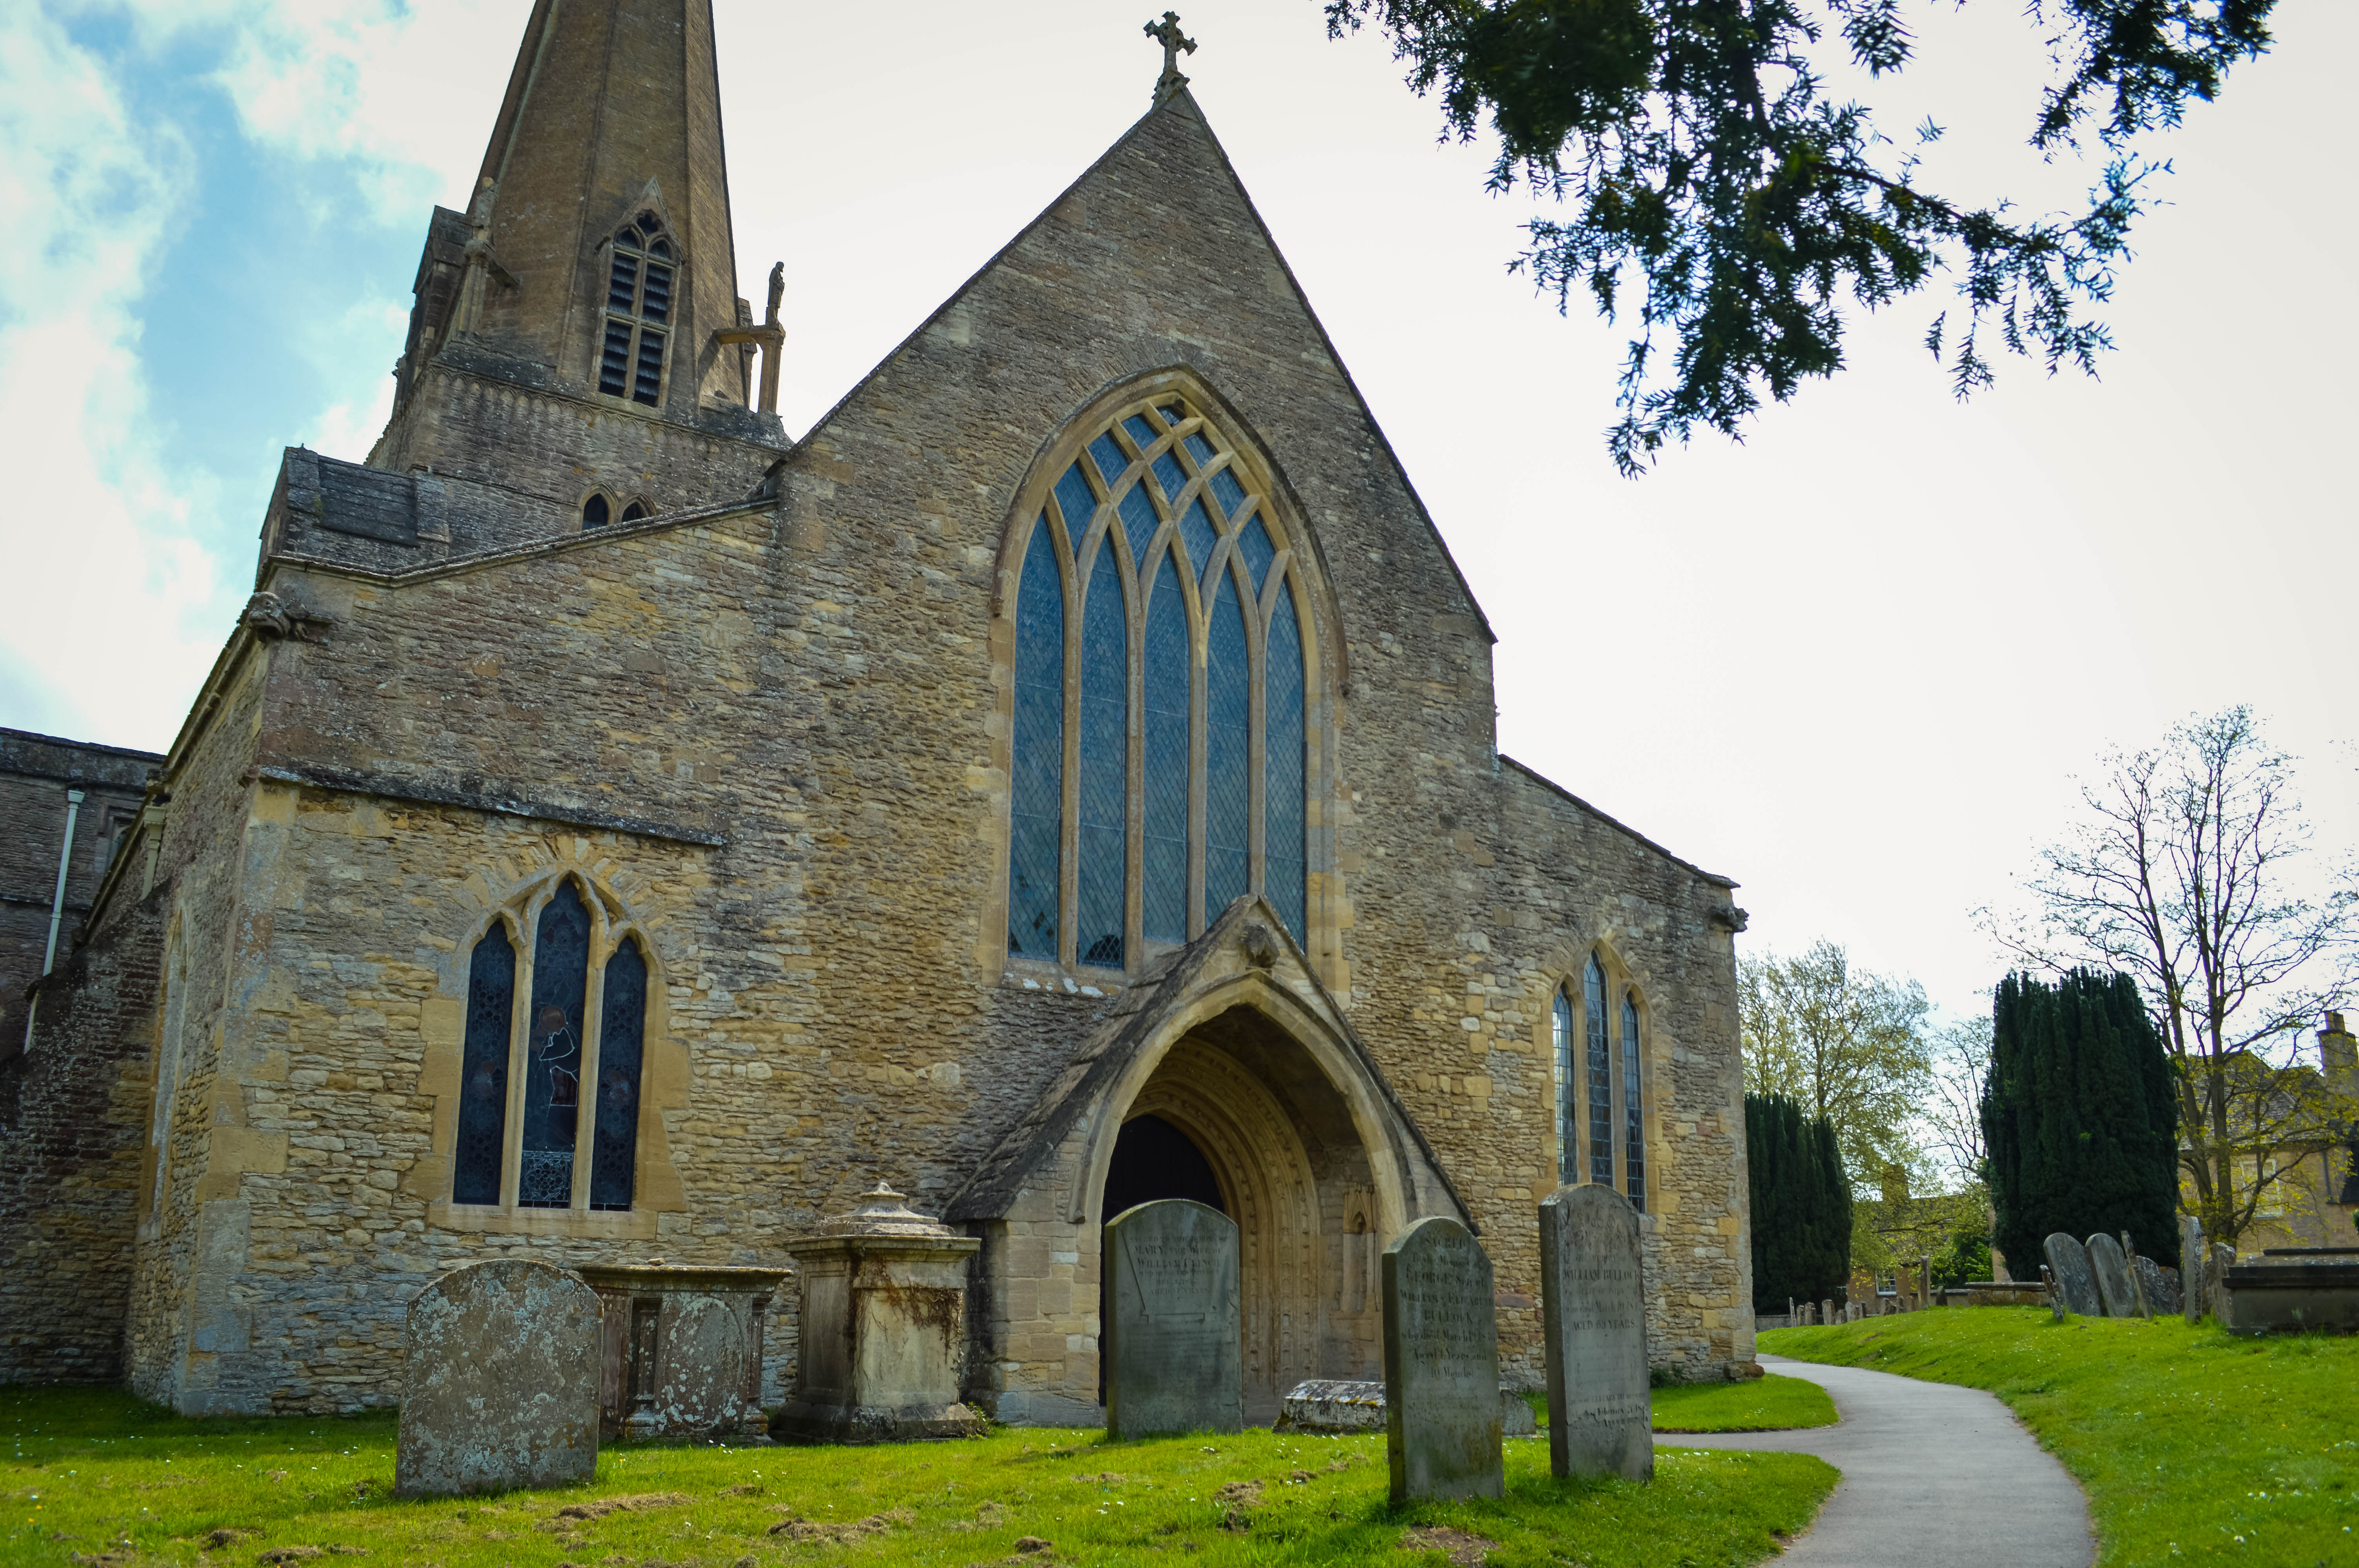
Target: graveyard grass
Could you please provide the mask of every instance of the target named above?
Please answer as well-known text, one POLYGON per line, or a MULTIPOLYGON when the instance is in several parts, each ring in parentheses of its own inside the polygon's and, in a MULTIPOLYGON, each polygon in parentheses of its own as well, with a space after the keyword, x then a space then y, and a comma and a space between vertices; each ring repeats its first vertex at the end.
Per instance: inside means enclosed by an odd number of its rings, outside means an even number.
POLYGON ((1776 1431, 1832 1425, 1839 1419, 1832 1400, 1821 1387, 1806 1379, 1769 1374, 1756 1379, 1678 1385, 1652 1390, 1653 1429, 1664 1433, 1776 1431))
POLYGON ((707 1568, 1019 1563, 1027 1565, 1389 1563, 1435 1568, 1469 1535, 1488 1541, 1491 1568, 1753 1563, 1809 1525, 1838 1476, 1809 1456, 1660 1450, 1655 1483, 1553 1481, 1545 1440, 1508 1442, 1505 1500, 1390 1508, 1383 1436, 1335 1438, 1254 1432, 1113 1444, 1093 1432, 1004 1428, 981 1440, 865 1448, 607 1445, 590 1485, 486 1498, 398 1500, 391 1497, 397 1424, 389 1411, 351 1418, 181 1419, 114 1390, 0 1389, 0 1561, 17 1563, 242 1565, 316 1556, 322 1568, 358 1548, 376 1563, 466 1568, 703 1564, 707 1568), (1025 1536, 1049 1546, 1019 1552, 1025 1536))
POLYGON ((2045 1308, 1991 1307, 1939 1310, 1837 1325, 1771 1331, 1758 1336, 1762 1351, 1813 1362, 1860 1367, 1986 1390, 1999 1396, 2079 1480, 2088 1494, 2103 1565, 2213 1561, 2289 1568, 2359 1563, 2359 1424, 2353 1420, 2353 1390, 2359 1388, 2359 1337, 2313 1335, 2246 1339, 2173 1316, 2148 1321, 2075 1318, 2058 1325, 2045 1308))

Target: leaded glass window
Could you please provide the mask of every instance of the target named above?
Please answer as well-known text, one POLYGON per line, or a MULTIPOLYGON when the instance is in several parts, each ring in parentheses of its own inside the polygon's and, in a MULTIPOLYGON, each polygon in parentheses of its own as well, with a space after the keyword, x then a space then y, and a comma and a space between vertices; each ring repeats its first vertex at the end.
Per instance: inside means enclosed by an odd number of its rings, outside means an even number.
POLYGON ((1578 1126, 1575 1108, 1574 1080, 1575 1074, 1573 1010, 1566 992, 1560 987, 1552 995, 1551 1017, 1555 1089, 1555 1108, 1560 1152, 1558 1179, 1560 1185, 1574 1184, 1578 1177, 1578 1126))
POLYGON ((626 929, 616 933, 581 884, 568 877, 536 904, 528 898, 491 925, 470 955, 451 1194, 453 1203, 541 1209, 629 1209, 634 1198, 649 970, 642 940, 626 929), (519 952, 509 921, 531 954, 529 1000, 517 1006, 519 952), (589 1160, 576 1160, 586 1139, 589 1160))
POLYGON ((1310 795, 1314 775, 1313 633, 1296 551, 1234 447, 1187 401, 1168 396, 1134 405, 1084 438, 1030 515, 1016 580, 1010 772, 1009 941, 1013 957, 1122 968, 1136 965, 1140 944, 1188 941, 1240 895, 1260 892, 1299 940, 1309 930, 1310 795))
POLYGON ((1625 1193, 1635 1208, 1644 1213, 1646 1206, 1645 1155, 1642 1114, 1639 1016, 1634 991, 1625 994, 1622 1013, 1622 1076, 1624 1108, 1624 1171, 1625 1193))
POLYGON ((1602 965, 1593 954, 1584 976, 1587 1037, 1586 1085, 1590 1148, 1590 1182, 1609 1186, 1614 1184, 1614 1129, 1612 1112, 1612 1063, 1608 1035, 1606 985, 1602 965))
POLYGON ((1009 897, 1010 953, 1054 959, 1058 955, 1063 758, 1064 601, 1050 521, 1045 511, 1036 524, 1025 557, 1016 617, 1009 897))
POLYGON ((652 406, 659 403, 673 284, 672 251, 660 221, 649 211, 617 231, 610 245, 607 312, 600 359, 600 392, 652 406))

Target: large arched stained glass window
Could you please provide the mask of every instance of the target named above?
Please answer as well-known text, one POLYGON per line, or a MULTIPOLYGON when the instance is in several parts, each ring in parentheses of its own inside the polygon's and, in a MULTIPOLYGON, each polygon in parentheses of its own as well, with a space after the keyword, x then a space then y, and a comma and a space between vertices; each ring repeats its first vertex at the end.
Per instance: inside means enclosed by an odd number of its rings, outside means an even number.
POLYGON ((1625 1143, 1624 1168, 1625 1193, 1635 1208, 1644 1213, 1646 1206, 1646 1167, 1642 1118, 1639 1016, 1634 992, 1625 992, 1622 1012, 1623 1081, 1625 1143))
POLYGON ((529 893, 494 923, 471 952, 451 1201, 463 1205, 512 1205, 519 1208, 628 1210, 634 1202, 649 982, 647 954, 628 926, 618 929, 570 876, 538 901, 529 893), (529 1002, 518 1009, 519 953, 510 930, 520 932, 531 957, 529 1002))
POLYGON ((1016 582, 1010 775, 1009 939, 1011 955, 1116 969, 1136 966, 1140 945, 1190 940, 1242 894, 1263 893, 1299 941, 1307 935, 1312 722, 1309 675, 1316 661, 1299 560, 1285 529, 1234 448, 1184 396, 1166 393, 1122 409, 1082 440, 1031 516, 1016 582), (1067 756, 1078 772, 1070 801, 1063 786, 1067 756), (1082 616, 1077 638, 1065 636, 1069 611, 1082 616))
POLYGON ((1612 1112, 1612 1060, 1608 1035, 1606 984, 1602 966, 1594 955, 1589 960, 1584 978, 1587 1043, 1586 1077, 1590 1148, 1590 1181, 1611 1187, 1614 1184, 1614 1129, 1612 1112))

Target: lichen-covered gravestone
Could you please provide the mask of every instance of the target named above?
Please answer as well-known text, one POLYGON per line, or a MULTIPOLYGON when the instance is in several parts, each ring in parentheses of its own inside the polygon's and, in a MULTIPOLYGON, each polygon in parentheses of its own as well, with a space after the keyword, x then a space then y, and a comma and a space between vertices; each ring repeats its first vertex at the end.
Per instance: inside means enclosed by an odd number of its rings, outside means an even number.
POLYGON ((2204 1236, 2200 1217, 2183 1215, 2180 1219, 2180 1240, 2181 1307, 2185 1320, 2190 1325, 2199 1324, 2204 1314, 2206 1299, 2204 1236))
POLYGON ((2087 1254, 2105 1315, 2125 1319, 2140 1315, 2127 1260, 2119 1241, 2110 1235, 2100 1232, 2087 1238, 2087 1254))
POLYGON ((1603 1184, 1562 1186, 1539 1205, 1540 1257, 1551 1469, 1557 1476, 1617 1476, 1650 1481, 1654 1466, 1638 1215, 1627 1199, 1603 1184))
POLYGON ((2060 1231, 2046 1238, 2042 1249, 2065 1310, 2082 1316, 2104 1315, 2104 1304, 2099 1294, 2088 1253, 2081 1240, 2060 1231))
POLYGON ((1238 1227, 1220 1211, 1190 1200, 1169 1198, 1137 1206, 1114 1217, 1104 1228, 1103 1256, 1110 1315, 1105 1325, 1107 1436, 1117 1440, 1197 1431, 1235 1433, 1243 1430, 1238 1227))
POLYGON ((1493 1269, 1471 1231, 1454 1220, 1437 1217, 1416 1222, 1383 1254, 1383 1350, 1391 1499, 1396 1503, 1428 1498, 1499 1498, 1505 1493, 1493 1269))
POLYGON ((2180 1288, 2176 1271, 2165 1267, 2153 1259, 2141 1254, 2132 1260, 2138 1288, 2147 1304, 2149 1315, 2158 1316, 2177 1314, 2180 1309, 2180 1288))
POLYGON ((598 1451, 601 1312, 598 1296, 581 1278, 552 1266, 519 1259, 462 1265, 431 1281, 408 1308, 405 1336, 406 1368, 398 1426, 396 1491, 400 1496, 459 1495, 527 1487, 556 1487, 592 1478, 598 1451))

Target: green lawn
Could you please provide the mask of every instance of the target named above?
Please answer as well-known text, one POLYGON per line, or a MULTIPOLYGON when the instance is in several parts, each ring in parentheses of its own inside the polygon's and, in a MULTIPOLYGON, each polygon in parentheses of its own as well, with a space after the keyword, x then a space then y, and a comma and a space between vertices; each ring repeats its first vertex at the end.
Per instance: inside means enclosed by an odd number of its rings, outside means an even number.
POLYGON ((1652 1393, 1653 1430, 1666 1433, 1772 1431, 1832 1425, 1839 1419, 1832 1400, 1821 1387, 1805 1379, 1771 1374, 1746 1381, 1687 1384, 1657 1389, 1652 1393))
POLYGON ((1771 1331, 1758 1336, 1763 1351, 1821 1363, 1858 1366, 1983 1389, 2000 1396, 2081 1482, 2090 1498, 2103 1565, 2213 1561, 2282 1568, 2359 1563, 2359 1338, 2310 1336, 2247 1339, 2172 1317, 2146 1321, 2077 1318, 2057 1325, 2044 1308, 1970 1308, 1869 1319, 1852 1325, 1771 1331))
POLYGON ((1389 1508, 1383 1437, 1319 1438, 1266 1433, 1109 1444, 1096 1433, 1011 1428, 974 1442, 867 1448, 607 1447, 592 1484, 560 1491, 417 1502, 391 1498, 396 1423, 386 1413, 353 1419, 182 1420, 110 1390, 0 1390, 0 1562, 230 1565, 319 1558, 320 1568, 358 1550, 386 1564, 618 1568, 978 1563, 1131 1564, 1442 1563, 1487 1552, 1492 1568, 1755 1563, 1810 1522, 1837 1473, 1809 1456, 1664 1450, 1654 1484, 1552 1481, 1544 1441, 1507 1444, 1508 1497, 1501 1502, 1389 1508))

